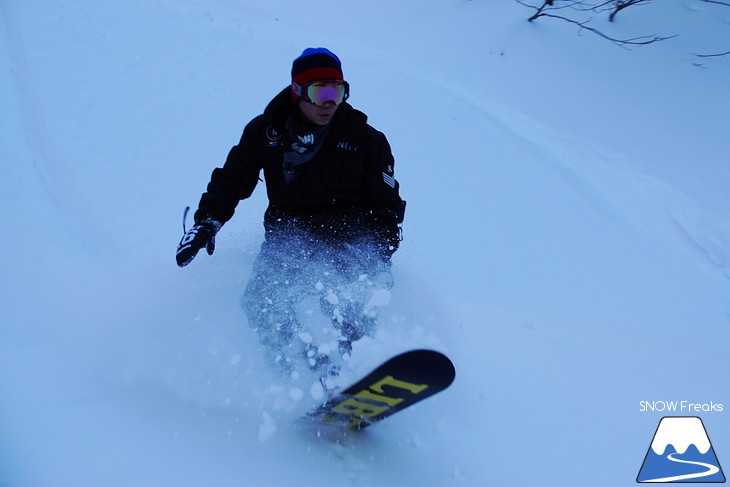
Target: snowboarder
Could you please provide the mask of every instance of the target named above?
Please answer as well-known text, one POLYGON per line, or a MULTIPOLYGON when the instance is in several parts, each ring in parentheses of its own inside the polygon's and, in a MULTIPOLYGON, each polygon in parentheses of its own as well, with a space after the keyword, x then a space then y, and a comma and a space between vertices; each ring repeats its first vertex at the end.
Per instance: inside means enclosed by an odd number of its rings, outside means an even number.
POLYGON ((374 332, 375 314, 366 303, 380 283, 377 276, 389 276, 390 258, 399 246, 405 203, 399 195, 399 184, 394 177, 394 159, 386 137, 367 123, 367 116, 348 104, 349 85, 344 79, 340 59, 326 48, 309 48, 293 61, 290 84, 270 102, 263 113, 248 123, 238 144, 232 148, 223 167, 214 170, 194 216, 195 224, 183 237, 177 249, 176 260, 180 267, 188 265, 203 247, 212 255, 217 232, 233 215, 238 202, 251 196, 262 169, 269 201, 264 217, 265 237, 242 301, 250 323, 283 371, 292 372, 295 360, 305 360, 310 368, 324 374, 335 374, 337 369, 335 350, 343 357, 352 351, 352 342, 374 332), (338 333, 338 346, 327 350, 318 349, 303 330, 298 318, 297 307, 306 296, 317 296, 321 310, 327 314, 338 333))

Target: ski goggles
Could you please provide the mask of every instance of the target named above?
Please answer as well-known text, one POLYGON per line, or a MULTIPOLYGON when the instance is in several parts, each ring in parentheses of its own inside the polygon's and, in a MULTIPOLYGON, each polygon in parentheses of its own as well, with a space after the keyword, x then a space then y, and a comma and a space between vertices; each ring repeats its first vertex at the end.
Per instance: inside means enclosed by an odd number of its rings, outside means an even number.
POLYGON ((349 96, 349 84, 345 81, 335 81, 317 81, 301 85, 292 82, 292 89, 295 94, 308 102, 318 105, 323 105, 328 102, 331 101, 338 105, 345 101, 349 96))

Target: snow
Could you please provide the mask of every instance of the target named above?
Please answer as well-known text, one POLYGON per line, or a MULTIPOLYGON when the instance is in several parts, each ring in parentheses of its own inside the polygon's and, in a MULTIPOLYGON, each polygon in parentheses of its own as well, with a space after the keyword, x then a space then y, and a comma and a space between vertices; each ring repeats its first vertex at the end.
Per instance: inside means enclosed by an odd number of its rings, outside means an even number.
MULTIPOLYGON (((633 483, 662 412, 640 412, 639 401, 674 400, 727 403, 730 273, 728 126, 730 57, 698 58, 695 54, 727 51, 730 8, 693 0, 658 2, 621 12, 613 25, 596 16, 593 24, 619 37, 679 34, 677 38, 629 51, 552 18, 528 23, 529 10, 511 1, 437 0, 426 2, 365 2, 202 0, 1 2, 0 7, 0 158, 3 170, 0 191, 4 289, 0 301, 0 486, 289 485, 619 485, 633 483), (351 380, 393 354, 414 347, 438 348, 453 358, 458 376, 450 389, 362 434, 333 441, 295 428, 295 419, 323 394, 303 376, 297 385, 280 384, 238 305, 263 236, 264 187, 259 187, 218 235, 214 257, 202 253, 182 271, 173 262, 184 206, 196 204, 213 168, 221 164, 244 127, 288 81, 291 61, 307 46, 327 46, 339 55, 352 89, 351 103, 369 114, 371 123, 388 136, 396 158, 396 174, 408 205, 402 246, 393 259, 394 288, 373 298, 381 320, 377 336, 357 342, 341 381, 351 380)), ((730 450, 730 420, 725 410, 700 414, 721 462, 730 450)))
POLYGON ((710 449, 711 444, 700 419, 696 417, 670 417, 662 419, 651 445, 652 450, 659 455, 663 455, 667 446, 671 443, 679 454, 685 453, 689 446, 693 444, 697 447, 700 453, 705 454, 710 449), (676 441, 679 437, 682 441, 680 442, 676 441))

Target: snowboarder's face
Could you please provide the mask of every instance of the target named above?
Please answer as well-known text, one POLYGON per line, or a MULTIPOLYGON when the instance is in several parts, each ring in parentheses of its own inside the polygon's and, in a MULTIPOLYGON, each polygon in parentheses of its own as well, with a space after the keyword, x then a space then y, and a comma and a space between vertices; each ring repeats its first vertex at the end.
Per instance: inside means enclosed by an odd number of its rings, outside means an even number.
POLYGON ((339 105, 338 105, 333 101, 329 101, 322 105, 316 105, 302 99, 299 101, 298 106, 300 111, 306 119, 313 124, 320 126, 327 125, 332 119, 339 105))

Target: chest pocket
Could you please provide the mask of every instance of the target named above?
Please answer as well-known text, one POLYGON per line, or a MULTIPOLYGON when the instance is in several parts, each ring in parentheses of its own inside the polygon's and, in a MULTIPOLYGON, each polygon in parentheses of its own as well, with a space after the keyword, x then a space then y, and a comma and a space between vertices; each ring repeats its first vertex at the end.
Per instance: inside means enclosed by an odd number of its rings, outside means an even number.
POLYGON ((326 158, 324 169, 323 181, 328 190, 338 192, 343 191, 347 192, 360 191, 365 187, 365 181, 367 153, 365 149, 352 145, 347 142, 339 142, 330 149, 330 156, 326 158))

